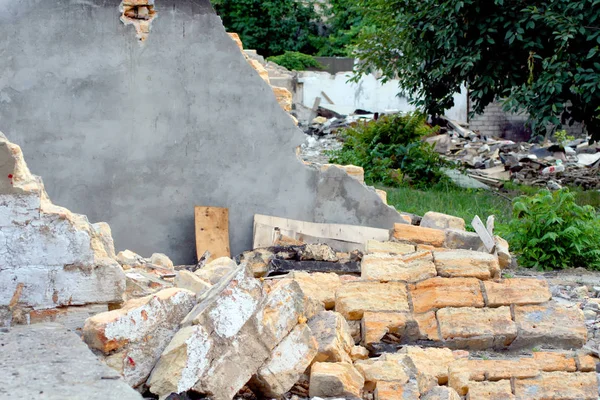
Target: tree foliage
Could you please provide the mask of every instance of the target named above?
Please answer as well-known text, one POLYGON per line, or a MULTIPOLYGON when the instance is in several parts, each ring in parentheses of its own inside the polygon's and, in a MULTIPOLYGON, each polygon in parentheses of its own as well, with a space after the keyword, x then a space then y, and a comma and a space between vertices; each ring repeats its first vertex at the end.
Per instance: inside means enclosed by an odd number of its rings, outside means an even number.
POLYGON ((330 162, 345 165, 351 164, 363 167, 365 171, 365 181, 370 184, 382 184, 388 186, 408 185, 420 188, 431 187, 444 180, 445 176, 439 167, 447 165, 428 143, 422 141, 422 137, 434 134, 440 129, 426 125, 426 117, 418 112, 406 115, 399 115, 381 116, 379 120, 366 123, 359 122, 356 126, 344 130, 340 133, 344 140, 344 144, 341 150, 331 152, 330 162))
POLYGON ((589 133, 600 139, 600 0, 358 0, 367 29, 363 29, 358 45, 358 56, 364 61, 356 72, 363 73, 377 69, 382 71, 386 79, 398 77, 402 89, 417 106, 422 106, 430 114, 437 115, 453 105, 452 93, 459 92, 462 84, 468 84, 474 112, 481 113, 488 104, 498 98, 504 99, 506 110, 529 112, 533 130, 542 134, 551 123, 558 127, 570 121, 583 122, 589 133))
POLYGON ((325 21, 324 26, 324 37, 321 41, 318 56, 345 57, 352 56, 356 42, 360 32, 363 28, 363 20, 361 10, 359 9, 357 0, 329 0, 323 7, 322 16, 325 21))
POLYGON ((282 54, 286 51, 296 51, 309 54, 316 54, 320 45, 318 38, 320 19, 315 10, 313 1, 280 0, 213 0, 213 4, 228 31, 238 33, 246 47, 254 49, 260 54, 266 57, 274 55, 282 54))
POLYGON ((273 56, 268 58, 268 60, 277 64, 284 67, 289 70, 302 71, 312 67, 315 68, 322 69, 323 67, 313 56, 297 52, 290 52, 286 51, 284 54, 277 56, 273 56))

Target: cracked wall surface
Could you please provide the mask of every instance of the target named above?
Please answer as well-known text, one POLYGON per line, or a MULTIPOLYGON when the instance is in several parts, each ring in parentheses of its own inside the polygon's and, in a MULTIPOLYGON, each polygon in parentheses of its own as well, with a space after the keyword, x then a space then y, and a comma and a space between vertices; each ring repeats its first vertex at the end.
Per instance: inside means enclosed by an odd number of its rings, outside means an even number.
POLYGON ((13 0, 0 6, 0 129, 26 152, 32 172, 42 176, 51 199, 75 212, 85 214, 93 221, 108 221, 118 250, 128 248, 146 256, 159 249, 179 264, 195 262, 194 205, 229 207, 231 248, 234 255, 251 248, 254 213, 318 222, 357 224, 390 229, 400 218, 396 211, 383 203, 376 194, 334 167, 324 172, 304 166, 294 153, 305 137, 279 106, 272 91, 246 61, 207 0, 155 0, 158 13, 149 36, 142 44, 122 21, 119 0, 91 0, 86 2, 13 0))
POLYGON ((119 264, 114 260, 115 255, 109 226, 103 223, 91 225, 85 216, 72 213, 68 210, 50 203, 40 178, 32 175, 24 161, 20 147, 10 142, 0 133, 0 309, 8 310, 11 315, 18 318, 17 311, 23 308, 40 309, 96 303, 121 302, 125 284, 125 277, 119 264))

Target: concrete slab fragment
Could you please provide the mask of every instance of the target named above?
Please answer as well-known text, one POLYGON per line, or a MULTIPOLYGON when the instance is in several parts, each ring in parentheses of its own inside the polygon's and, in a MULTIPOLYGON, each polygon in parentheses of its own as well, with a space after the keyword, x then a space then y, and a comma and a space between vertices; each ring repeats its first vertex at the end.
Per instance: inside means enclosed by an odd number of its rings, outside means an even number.
POLYGON ((91 400, 117 399, 122 400, 141 400, 142 396, 126 384, 115 371, 100 362, 75 333, 69 331, 61 325, 49 323, 15 327, 7 333, 0 333, 0 398, 58 400, 83 398, 91 400))

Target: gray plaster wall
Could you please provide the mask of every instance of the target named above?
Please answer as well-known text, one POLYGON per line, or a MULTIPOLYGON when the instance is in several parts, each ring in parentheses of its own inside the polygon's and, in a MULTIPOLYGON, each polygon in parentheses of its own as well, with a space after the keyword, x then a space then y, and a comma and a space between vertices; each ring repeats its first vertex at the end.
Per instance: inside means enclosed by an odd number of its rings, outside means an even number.
POLYGON ((92 222, 105 221, 111 225, 117 250, 130 249, 148 257, 153 252, 165 252, 177 263, 195 262, 194 205, 228 207, 230 211, 230 233, 232 254, 251 248, 253 215, 258 213, 317 222, 346 223, 386 228, 401 220, 395 210, 383 204, 374 193, 335 168, 322 173, 305 166, 295 156, 295 149, 305 138, 278 104, 269 86, 250 68, 207 0, 155 0, 157 15, 147 42, 139 43, 133 27, 120 22, 119 0, 0 0, 0 128, 12 142, 20 144, 32 173, 42 176, 53 203, 87 215, 92 222))

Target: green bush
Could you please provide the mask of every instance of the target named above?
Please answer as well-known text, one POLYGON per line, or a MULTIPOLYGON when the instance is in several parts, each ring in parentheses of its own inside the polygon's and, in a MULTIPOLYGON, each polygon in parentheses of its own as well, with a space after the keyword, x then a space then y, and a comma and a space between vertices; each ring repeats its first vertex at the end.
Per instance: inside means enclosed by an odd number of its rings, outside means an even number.
POLYGON ((360 123, 355 127, 342 130, 341 135, 345 141, 342 149, 330 153, 331 157, 330 162, 341 164, 351 164, 360 166, 364 168, 366 181, 370 184, 378 184, 397 187, 404 184, 419 188, 425 188, 433 186, 446 179, 444 175, 439 168, 448 164, 434 151, 432 146, 422 141, 422 137, 436 133, 439 127, 431 127, 426 124, 425 116, 419 113, 412 113, 405 115, 382 116, 379 120, 366 123, 360 123))
POLYGON ((575 201, 576 194, 565 188, 555 192, 544 190, 533 196, 522 196, 513 200, 513 219, 509 224, 505 236, 518 256, 520 265, 541 270, 562 269, 573 267, 582 267, 596 270, 600 269, 600 220, 594 208, 590 206, 578 206, 575 201))
POLYGON ((313 56, 297 52, 286 51, 284 54, 277 56, 269 57, 268 60, 286 68, 289 70, 302 71, 307 69, 311 67, 322 69, 323 67, 313 56))

